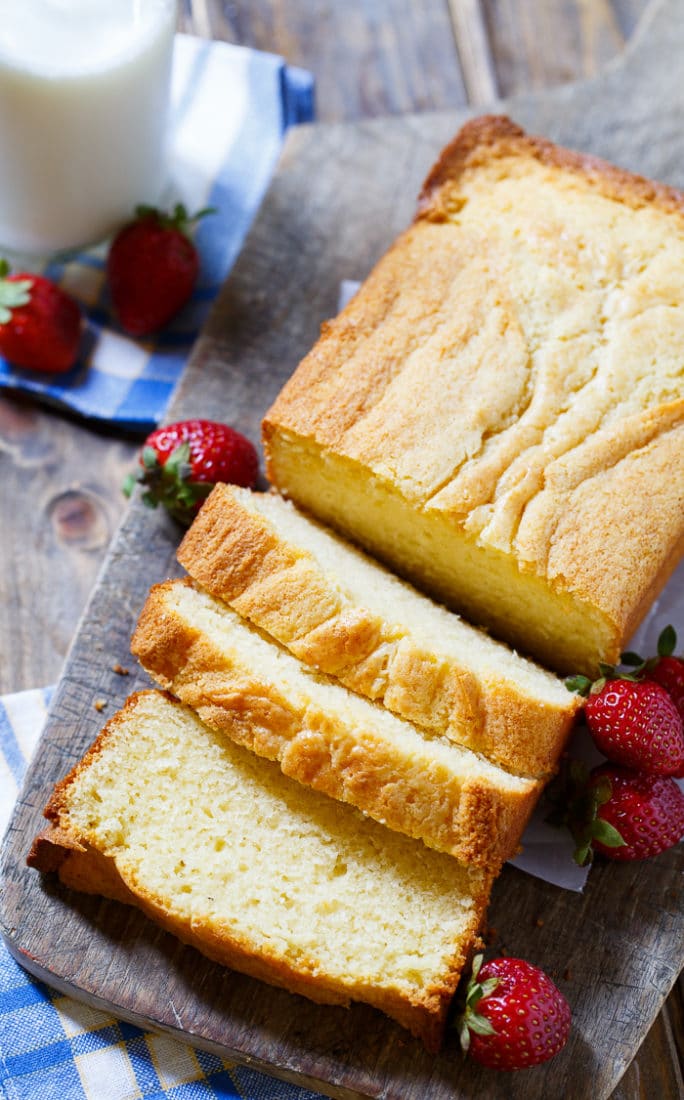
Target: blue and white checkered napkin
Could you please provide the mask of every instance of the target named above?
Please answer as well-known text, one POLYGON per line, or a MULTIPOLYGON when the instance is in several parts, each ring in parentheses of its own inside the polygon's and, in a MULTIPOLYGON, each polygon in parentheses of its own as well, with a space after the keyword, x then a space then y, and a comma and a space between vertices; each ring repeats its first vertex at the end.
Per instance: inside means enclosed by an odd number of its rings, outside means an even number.
POLYGON ((193 299, 162 335, 141 343, 126 336, 113 321, 105 279, 106 245, 49 264, 43 270, 78 299, 87 313, 88 327, 80 360, 66 376, 42 376, 12 367, 0 357, 0 386, 27 391, 46 403, 64 407, 82 416, 144 434, 161 420, 202 321, 235 259, 270 180, 287 126, 313 118, 313 82, 310 73, 287 65, 277 56, 226 44, 177 35, 174 48, 169 184, 160 204, 168 208, 182 201, 191 213, 210 205, 218 211, 199 222, 194 236, 201 255, 201 272, 193 299))
MULTIPOLYGON (((50 990, 19 967, 0 940, 0 1097, 5 1100, 160 1100, 164 1097, 182 1100, 319 1100, 318 1094, 284 1083, 183 1044, 167 1036, 150 1033, 50 990)), ((0 699, 0 835, 3 834, 21 783, 23 772, 42 731, 50 695, 50 689, 23 692, 0 699)))

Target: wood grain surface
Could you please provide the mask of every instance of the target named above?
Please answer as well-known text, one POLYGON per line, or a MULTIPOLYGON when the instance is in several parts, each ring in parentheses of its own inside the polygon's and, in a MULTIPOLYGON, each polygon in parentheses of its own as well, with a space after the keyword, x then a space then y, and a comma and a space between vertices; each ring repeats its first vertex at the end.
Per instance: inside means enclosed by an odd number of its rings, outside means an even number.
MULTIPOLYGON (((110 713, 138 679, 123 680, 111 670, 124 656, 134 620, 149 584, 169 574, 179 533, 172 523, 135 505, 125 519, 67 665, 40 755, 30 773, 5 854, 3 918, 11 948, 48 981, 151 1025, 176 1032, 180 1025, 195 1043, 299 1078, 335 1097, 366 1096, 402 1100, 503 1096, 501 1080, 460 1060, 452 1040, 441 1057, 433 1059, 389 1021, 369 1009, 325 1010, 218 969, 120 905, 73 895, 24 868, 26 843, 40 825, 40 811, 55 777, 62 775, 98 729, 94 699, 108 699, 110 713)), ((404 119, 355 126, 303 129, 291 137, 278 174, 246 248, 200 342, 172 410, 176 415, 219 413, 254 436, 262 414, 327 315, 334 310, 340 278, 364 273, 411 214, 418 183, 455 120, 450 116, 424 119, 419 127, 404 119)), ((684 866, 684 847, 642 865, 596 867, 584 897, 566 893, 507 869, 496 886, 490 916, 494 949, 534 959, 554 976, 572 1003, 575 1030, 565 1052, 546 1066, 506 1081, 505 1094, 513 1098, 561 1096, 581 1100, 608 1096, 659 1009, 684 960, 680 879, 684 866)))
MULTIPOLYGON (((22 938, 27 927, 35 938, 32 969, 53 964, 54 933, 64 965, 59 983, 98 991, 113 986, 132 998, 124 1016, 150 1008, 122 976, 163 961, 160 1026, 174 1030, 181 1020, 186 1038, 213 1019, 214 1039, 203 1032, 198 1041, 253 1058, 253 1043, 285 1077, 317 1083, 326 1072, 330 1095, 469 1096, 446 1067, 425 1067, 409 1042, 410 1072, 398 1092, 392 1065, 405 1054, 402 1037, 369 1010, 322 1012, 280 993, 260 999, 259 984, 232 976, 230 994, 207 966, 120 907, 38 890, 27 882, 19 853, 51 783, 85 747, 101 724, 93 701, 106 697, 110 712, 134 684, 111 671, 117 660, 126 665, 129 632, 149 582, 171 570, 177 532, 170 523, 132 507, 88 611, 60 691, 49 737, 10 835, 4 921, 16 950, 29 950, 22 938), (142 559, 150 564, 151 576, 133 567, 142 559)), ((460 120, 454 113, 338 128, 292 135, 270 199, 181 388, 172 414, 222 414, 254 435, 269 396, 316 336, 319 320, 334 311, 339 278, 362 276, 411 213, 413 196, 425 168, 460 120), (342 196, 347 217, 326 225, 325 217, 342 196), (326 177, 322 167, 332 162, 344 169, 345 183, 326 177), (362 197, 347 186, 350 166, 364 182, 362 197), (262 343, 266 324, 278 351, 262 343)), ((30 686, 54 678, 123 506, 117 486, 133 451, 132 443, 102 436, 15 399, 0 402, 0 440, 3 449, 0 497, 4 517, 2 582, 8 619, 2 638, 4 689, 30 686)), ((672 937, 682 944, 681 867, 670 856, 638 873, 591 877, 590 905, 581 902, 582 933, 574 937, 567 994, 579 1003, 584 1036, 562 1078, 548 1078, 544 1069, 524 1076, 519 1096, 605 1096, 615 1082, 673 978, 672 937), (647 943, 653 971, 650 997, 633 999, 634 975, 643 961, 634 949, 647 943), (595 1032, 603 1032, 612 1060, 597 1067, 592 1062, 595 1032), (591 993, 603 985, 622 994, 613 1012, 591 993), (590 1068, 583 1093, 574 1078, 577 1066, 590 1068), (592 972, 591 939, 602 947, 595 978, 592 972), (607 908, 620 917, 606 924, 600 914, 607 908)), ((525 125, 679 184, 684 183, 681 92, 676 85, 676 58, 683 47, 680 3, 671 0, 623 67, 578 93, 563 89, 548 98, 518 99, 510 110, 525 125)), ((612 1094, 616 1098, 682 1097, 682 989, 661 1012, 634 1064, 612 1094)), ((573 918, 539 883, 521 892, 521 876, 509 871, 497 889, 491 920, 500 931, 510 926, 511 898, 522 894, 511 950, 553 959, 573 918)), ((536 68, 531 29, 515 19, 520 4, 481 4, 489 47, 500 37, 493 70, 500 90, 525 88, 555 77, 536 68), (504 30, 509 17, 522 30, 507 45, 504 30), (523 63, 510 60, 525 44, 530 51, 523 63)), ((562 5, 578 15, 593 8, 601 33, 567 17, 563 27, 583 26, 581 61, 570 75, 592 72, 620 50, 642 5, 577 4, 562 5)), ((229 5, 204 5, 212 34, 229 5)), ((477 1096, 519 1095, 507 1083, 503 1091, 477 1090, 477 1096)), ((244 5, 243 26, 267 5, 244 5)), ((407 109, 388 97, 388 114, 407 109)), ((463 101, 448 99, 427 106, 452 107, 463 101)), ((472 58, 483 36, 472 34, 472 58)), ((316 66, 294 52, 289 59, 316 66)), ((458 81, 467 85, 465 64, 458 81)))

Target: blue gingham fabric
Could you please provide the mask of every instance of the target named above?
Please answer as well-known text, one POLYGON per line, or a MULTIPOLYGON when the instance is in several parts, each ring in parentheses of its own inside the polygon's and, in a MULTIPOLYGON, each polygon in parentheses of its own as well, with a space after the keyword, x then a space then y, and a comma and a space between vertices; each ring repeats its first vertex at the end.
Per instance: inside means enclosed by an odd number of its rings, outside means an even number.
MULTIPOLYGON (((274 1079, 183 1044, 165 1035, 150 1033, 53 991, 33 978, 16 963, 0 939, 0 1097, 5 1100, 160 1100, 164 1097, 187 1100, 319 1100, 319 1094, 274 1079)), ((0 699, 0 836, 4 833, 28 761, 39 738, 47 712, 50 689, 17 693, 0 699)))
POLYGON ((309 73, 286 64, 277 56, 231 45, 177 34, 174 49, 171 110, 169 181, 159 205, 167 209, 182 201, 191 214, 209 205, 217 210, 199 222, 193 234, 201 256, 201 270, 194 296, 188 305, 164 331, 150 340, 136 341, 125 335, 113 319, 105 277, 106 245, 43 264, 12 263, 15 271, 22 266, 47 274, 80 301, 88 319, 80 359, 67 375, 49 376, 14 368, 0 357, 0 386, 23 390, 42 401, 123 430, 145 434, 161 420, 199 328, 236 257, 268 185, 288 126, 313 119, 313 80, 309 73))

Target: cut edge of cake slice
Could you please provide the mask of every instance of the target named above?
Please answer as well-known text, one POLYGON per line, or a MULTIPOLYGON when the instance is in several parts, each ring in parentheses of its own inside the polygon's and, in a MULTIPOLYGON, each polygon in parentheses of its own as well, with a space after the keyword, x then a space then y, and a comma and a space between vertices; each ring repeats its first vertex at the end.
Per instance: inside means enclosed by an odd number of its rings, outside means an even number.
POLYGON ((466 863, 497 871, 514 853, 544 784, 539 780, 511 775, 477 754, 441 736, 433 736, 309 668, 222 603, 186 579, 166 582, 151 589, 132 640, 132 651, 155 681, 195 710, 204 722, 261 756, 277 761, 285 774, 340 801, 350 803, 388 827, 417 839, 466 863))
POLYGON ((143 691, 130 697, 68 776, 57 785, 44 813, 51 825, 35 839, 27 863, 45 873, 56 872, 65 886, 134 905, 159 925, 216 962, 326 1005, 362 1001, 383 1011, 436 1051, 440 1046, 450 1000, 475 947, 491 889, 491 877, 380 826, 364 816, 286 778, 275 765, 259 759, 201 723, 191 710, 160 691, 143 691))
POLYGON ((513 773, 544 779, 554 772, 581 701, 558 678, 488 637, 393 575, 388 570, 274 493, 256 493, 233 486, 216 485, 179 547, 178 560, 197 583, 289 649, 296 657, 417 725, 476 751, 513 773))

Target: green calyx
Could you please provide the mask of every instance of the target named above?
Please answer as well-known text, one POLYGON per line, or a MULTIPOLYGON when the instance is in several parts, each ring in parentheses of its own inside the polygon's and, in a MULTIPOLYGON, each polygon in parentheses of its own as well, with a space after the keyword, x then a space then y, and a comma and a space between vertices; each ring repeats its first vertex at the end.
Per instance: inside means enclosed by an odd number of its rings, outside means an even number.
POLYGON ((189 214, 184 204, 178 202, 171 212, 166 212, 149 205, 138 205, 135 210, 136 219, 142 220, 152 218, 163 228, 174 229, 188 236, 191 228, 200 220, 209 214, 216 213, 216 207, 207 207, 203 208, 193 215, 189 214))
POLYGON ((642 676, 647 674, 658 662, 660 658, 673 656, 677 645, 677 636, 675 628, 670 624, 661 631, 657 643, 657 657, 645 659, 635 652, 627 651, 620 656, 622 663, 634 668, 635 674, 642 676))
POLYGON ((137 483, 144 487, 142 501, 147 507, 156 508, 160 503, 178 522, 189 527, 199 506, 213 489, 213 483, 192 481, 191 454, 189 444, 185 441, 174 450, 165 463, 160 463, 156 452, 152 446, 145 446, 142 451, 139 469, 124 479, 122 490, 126 496, 130 497, 137 483))
POLYGON ((598 694, 609 680, 619 680, 640 681, 652 670, 660 658, 670 656, 674 653, 677 642, 676 631, 672 625, 667 625, 658 638, 656 657, 645 659, 630 650, 621 654, 620 665, 616 666, 600 663, 599 668, 600 675, 595 681, 583 675, 567 677, 564 682, 568 689, 581 695, 586 698, 591 694, 598 694))
POLYGON ((487 979, 483 982, 478 982, 478 977, 483 961, 483 954, 478 954, 473 960, 471 976, 467 987, 463 1012, 456 1017, 456 1025, 462 1050, 466 1054, 469 1048, 471 1032, 481 1035, 491 1035, 496 1034, 496 1030, 488 1019, 477 1011, 478 1004, 496 989, 501 981, 496 977, 487 979))
POLYGON ((30 291, 34 280, 24 279, 13 281, 6 279, 10 272, 10 266, 6 259, 0 259, 0 325, 11 321, 12 309, 26 305, 30 300, 30 291))
POLYGON ((609 848, 624 846, 625 842, 616 828, 598 816, 599 808, 610 800, 612 793, 612 785, 608 776, 602 776, 590 783, 589 768, 581 761, 572 759, 565 761, 557 778, 553 781, 548 790, 548 797, 552 807, 545 821, 555 826, 568 828, 575 842, 574 860, 581 867, 593 860, 593 844, 595 840, 609 848))

